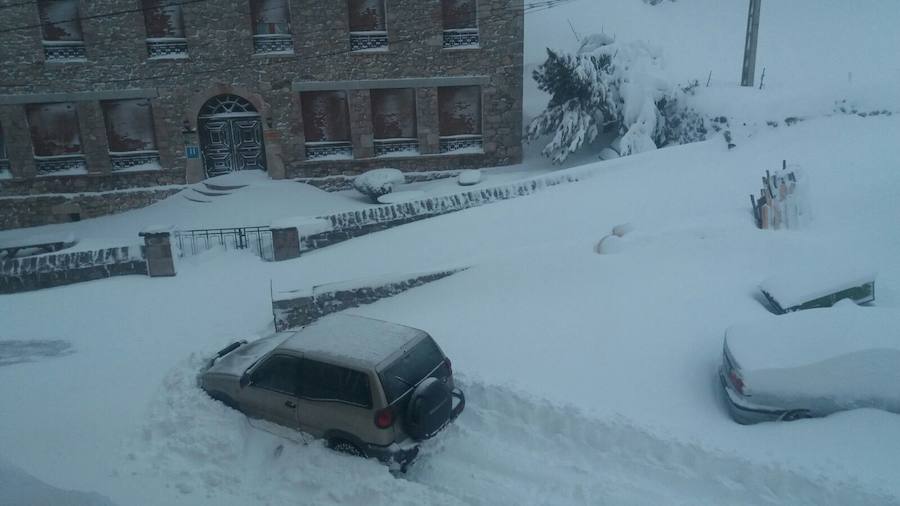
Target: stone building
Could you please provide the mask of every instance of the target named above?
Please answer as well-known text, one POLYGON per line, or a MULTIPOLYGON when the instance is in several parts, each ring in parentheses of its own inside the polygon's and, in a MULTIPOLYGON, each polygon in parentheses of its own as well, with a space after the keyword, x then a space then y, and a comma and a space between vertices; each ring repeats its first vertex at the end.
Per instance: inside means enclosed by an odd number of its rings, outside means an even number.
POLYGON ((357 173, 375 167, 393 167, 410 172, 512 164, 521 160, 523 0, 36 0, 0 0, 0 229, 81 219, 146 205, 178 191, 181 185, 237 170, 264 170, 273 178, 305 178, 357 173))

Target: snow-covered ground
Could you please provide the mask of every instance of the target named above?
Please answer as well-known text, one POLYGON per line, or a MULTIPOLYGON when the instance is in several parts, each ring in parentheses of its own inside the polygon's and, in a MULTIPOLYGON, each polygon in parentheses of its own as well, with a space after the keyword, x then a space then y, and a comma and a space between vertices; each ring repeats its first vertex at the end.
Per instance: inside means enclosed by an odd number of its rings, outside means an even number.
MULTIPOLYGON (((875 306, 900 309, 900 171, 900 115, 869 117, 835 113, 835 101, 846 99, 863 110, 898 110, 900 77, 896 55, 900 9, 895 1, 763 3, 759 68, 767 67, 766 89, 737 89, 746 5, 739 1, 680 0, 651 7, 638 0, 577 1, 528 17, 526 63, 540 62, 542 45, 575 46, 567 17, 579 32, 605 31, 662 45, 676 79, 704 78, 713 69, 713 85, 696 96, 698 107, 734 118, 735 150, 718 139, 577 168, 596 174, 582 182, 361 237, 284 262, 267 263, 247 253, 214 251, 181 260, 177 278, 125 277, 0 297, 0 433, 0 504, 20 502, 5 483, 31 487, 35 496, 100 501, 104 499, 67 490, 94 491, 120 505, 341 504, 900 504, 900 416, 873 410, 845 412, 821 419, 740 427, 728 418, 716 382, 724 329, 737 322, 776 317, 765 311, 756 286, 772 273, 797 265, 863 265, 878 271, 875 306), (472 269, 353 312, 428 329, 449 355, 469 400, 466 411, 448 430, 424 445, 422 457, 406 476, 394 477, 381 465, 327 451, 318 440, 246 418, 203 395, 193 377, 205 357, 234 339, 265 335, 272 330, 270 291, 404 272, 419 272, 471 264, 472 269), (806 229, 762 232, 753 226, 748 194, 757 192, 764 171, 779 168, 783 159, 804 169, 813 219, 806 229), (594 253, 595 244, 621 222, 634 226, 607 256, 594 253), (783 119, 794 116, 808 119, 787 128, 783 119)), ((74 224, 6 233, 71 232, 90 241, 132 236, 146 225, 211 226, 323 213, 369 205, 353 192, 326 194, 297 183, 259 181, 209 204, 171 199, 143 210, 74 224)), ((485 185, 549 171, 549 167, 532 157, 522 167, 486 172, 485 185)), ((452 192, 451 180, 403 189, 452 192)), ((540 98, 531 92, 526 110, 538 109, 540 98)))
POLYGON ((878 306, 900 307, 900 228, 896 227, 899 153, 900 118, 864 118, 840 116, 760 134, 731 151, 715 140, 595 165, 597 177, 529 197, 457 213, 367 236, 281 263, 266 263, 248 254, 213 252, 183 261, 176 279, 118 278, 1 298, 2 339, 62 339, 73 343, 74 354, 0 368, 0 397, 9 408, 0 419, 0 450, 8 460, 56 487, 98 491, 121 504, 190 504, 287 503, 301 498, 312 503, 408 502, 488 504, 526 502, 590 503, 599 500, 637 504, 655 500, 690 503, 891 504, 900 499, 900 417, 877 411, 846 412, 825 419, 744 427, 728 419, 714 384, 724 328, 738 321, 769 317, 754 290, 770 269, 834 258, 878 267, 878 306), (472 270, 355 311, 425 328, 444 346, 471 397, 470 408, 448 432, 427 445, 423 460, 403 479, 394 479, 383 466, 330 453, 317 442, 294 444, 250 424, 241 416, 204 397, 192 379, 203 355, 234 339, 270 332, 269 280, 286 287, 452 265, 473 264, 472 270), (816 219, 806 230, 775 232, 754 229, 746 200, 763 170, 778 165, 783 157, 804 166, 816 219), (616 255, 596 255, 592 246, 616 224, 634 223, 616 255))

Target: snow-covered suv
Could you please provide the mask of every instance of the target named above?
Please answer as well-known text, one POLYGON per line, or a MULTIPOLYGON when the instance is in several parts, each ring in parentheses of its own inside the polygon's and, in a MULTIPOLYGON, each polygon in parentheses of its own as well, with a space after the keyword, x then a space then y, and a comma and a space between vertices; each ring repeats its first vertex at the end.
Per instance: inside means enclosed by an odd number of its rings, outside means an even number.
POLYGON ((323 438, 335 450, 378 459, 404 469, 418 454, 418 442, 434 436, 461 413, 465 405, 464 394, 454 386, 450 361, 431 337, 422 330, 359 316, 331 315, 295 332, 278 334, 249 343, 237 342, 220 351, 200 376, 200 386, 212 397, 252 417, 264 419, 323 438))

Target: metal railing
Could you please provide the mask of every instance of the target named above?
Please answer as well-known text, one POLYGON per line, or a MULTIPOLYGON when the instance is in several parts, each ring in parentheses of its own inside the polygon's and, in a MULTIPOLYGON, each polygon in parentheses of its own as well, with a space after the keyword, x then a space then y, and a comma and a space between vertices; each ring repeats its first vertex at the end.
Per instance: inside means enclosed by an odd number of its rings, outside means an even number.
POLYGON ((237 250, 248 249, 265 260, 272 261, 274 257, 274 250, 272 233, 269 227, 239 227, 233 228, 178 230, 173 233, 174 243, 177 247, 180 257, 198 254, 209 250, 221 248, 225 250, 237 250))

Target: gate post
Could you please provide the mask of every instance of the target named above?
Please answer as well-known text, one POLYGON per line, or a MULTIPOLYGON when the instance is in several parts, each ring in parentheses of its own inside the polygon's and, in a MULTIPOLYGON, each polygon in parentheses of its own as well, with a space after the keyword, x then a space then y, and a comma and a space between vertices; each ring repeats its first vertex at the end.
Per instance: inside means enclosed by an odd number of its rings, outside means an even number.
POLYGON ((147 269, 149 277, 168 277, 176 275, 171 244, 171 227, 150 227, 138 234, 145 239, 144 256, 147 262, 147 269))
POLYGON ((271 229, 273 245, 273 261, 281 261, 296 258, 300 256, 300 247, 299 232, 297 227, 282 227, 278 228, 272 227, 271 229))

